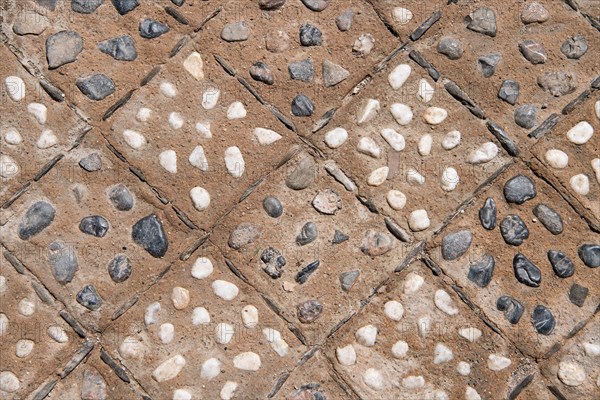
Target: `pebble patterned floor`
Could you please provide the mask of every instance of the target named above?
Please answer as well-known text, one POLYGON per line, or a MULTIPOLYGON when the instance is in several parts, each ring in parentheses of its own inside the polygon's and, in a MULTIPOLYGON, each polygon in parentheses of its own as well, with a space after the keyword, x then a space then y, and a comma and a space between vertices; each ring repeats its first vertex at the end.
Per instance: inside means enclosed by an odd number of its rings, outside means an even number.
POLYGON ((593 1, 519 1, 513 6, 494 1, 288 0, 25 0, 2 3, 0 143, 0 399, 157 399, 260 399, 311 400, 352 399, 600 399, 600 310, 599 77, 600 10, 593 1))

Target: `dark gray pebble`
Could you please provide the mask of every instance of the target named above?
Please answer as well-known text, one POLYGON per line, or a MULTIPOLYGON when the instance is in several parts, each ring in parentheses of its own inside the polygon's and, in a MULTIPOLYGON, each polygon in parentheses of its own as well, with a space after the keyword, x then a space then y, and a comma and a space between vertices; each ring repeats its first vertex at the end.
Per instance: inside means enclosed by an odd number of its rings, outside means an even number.
POLYGON ((555 327, 556 322, 550 310, 542 305, 537 305, 532 314, 531 320, 533 325, 537 332, 541 334, 546 336, 551 334, 555 327))
POLYGON ((151 214, 141 219, 132 226, 132 238, 134 242, 141 246, 154 257, 159 258, 165 255, 168 249, 168 241, 161 222, 155 214, 151 214))
POLYGON ((301 283, 299 284, 304 284, 308 279, 317 269, 320 265, 320 260, 317 260, 312 262, 305 267, 300 271, 297 274, 295 278, 296 282, 301 283))
POLYGON ((360 274, 360 270, 351 270, 353 271, 349 271, 341 273, 339 277, 341 286, 344 291, 348 291, 352 288, 360 274))
POLYGON ((102 4, 104 0, 71 0, 71 7, 73 11, 78 13, 85 14, 91 14, 102 4))
POLYGON ((471 281, 481 288, 485 288, 491 281, 493 275, 495 264, 494 257, 490 254, 485 254, 481 260, 475 262, 470 265, 469 270, 467 277, 471 281))
POLYGON ((100 308, 102 304, 102 300, 98 294, 94 286, 88 283, 76 296, 76 301, 83 306, 92 311, 94 311, 100 308))
POLYGON ((521 253, 517 253, 513 259, 513 267, 515 276, 519 282, 531 287, 539 287, 542 278, 541 273, 538 267, 534 264, 521 253))
POLYGON ((496 306, 499 311, 503 311, 506 319, 513 325, 518 323, 524 311, 524 306, 520 302, 513 298, 505 295, 498 298, 497 301, 496 306))
POLYGON ((567 58, 572 59, 578 59, 582 57, 586 53, 588 49, 588 42, 583 36, 579 35, 574 36, 569 38, 561 45, 560 50, 567 58))
POLYGON ((118 254, 109 262, 108 267, 108 271, 109 275, 114 282, 119 283, 123 282, 128 279, 132 271, 132 267, 130 259, 126 255, 122 254, 118 254))
POLYGON ((533 210, 534 215, 535 215, 548 231, 555 235, 557 235, 563 232, 563 224, 561 216, 553 209, 548 206, 544 204, 538 204, 533 210))
POLYGON ((87 77, 76 79, 76 85, 80 91, 90 99, 96 101, 102 100, 115 92, 115 84, 109 77, 103 74, 95 74, 87 77))
POLYGON ((520 93, 520 87, 519 83, 513 80, 504 80, 499 90, 498 97, 503 100, 512 105, 515 105, 520 93))
POLYGON ((102 160, 99 154, 95 152, 90 154, 84 158, 80 159, 79 163, 80 167, 89 172, 99 171, 102 167, 102 160))
POLYGON ((579 307, 583 307, 586 299, 589 292, 589 289, 574 282, 569 291, 569 299, 571 302, 579 307))
POLYGON ((286 260, 279 250, 272 247, 269 247, 262 251, 261 260, 263 264, 262 268, 271 278, 276 279, 280 277, 282 273, 283 268, 286 264, 286 260))
POLYGON ((339 244, 348 240, 349 238, 349 236, 340 231, 336 229, 334 233, 334 236, 332 240, 332 244, 339 244))
POLYGON ((19 225, 18 232, 20 239, 26 240, 39 233, 51 224, 55 216, 55 210, 52 205, 44 201, 38 201, 29 208, 21 220, 19 225))
POLYGON ((489 8, 482 7, 477 9, 467 16, 465 20, 467 24, 467 28, 473 31, 487 35, 491 37, 495 37, 497 29, 496 24, 496 16, 493 10, 489 8))
POLYGON ((514 119, 516 124, 523 128, 528 129, 532 128, 536 125, 537 119, 537 108, 532 104, 526 104, 516 108, 514 114, 514 119))
POLYGON ((318 234, 317 226, 313 221, 305 223, 296 239, 296 243, 301 246, 303 246, 312 242, 317 238, 318 234))
POLYGON ((457 39, 450 37, 443 37, 438 43, 437 47, 437 51, 442 54, 446 56, 449 60, 455 60, 460 59, 463 55, 463 49, 461 43, 457 39))
POLYGON ((516 246, 521 245, 529 236, 529 231, 525 223, 519 216, 515 215, 509 215, 503 219, 500 224, 500 228, 502 236, 506 243, 516 246))
POLYGON ((507 202, 511 203, 522 204, 527 201, 534 198, 537 194, 535 186, 532 180, 526 176, 522 175, 517 175, 506 182, 503 190, 504 196, 507 202))
POLYGON ((299 31, 300 43, 304 46, 322 46, 322 32, 315 26, 307 23, 301 26, 299 31))
POLYGON ((108 193, 108 197, 115 208, 120 211, 128 211, 132 209, 134 204, 134 200, 132 195, 126 186, 122 184, 117 184, 110 189, 108 193))
POLYGON ((299 94, 293 99, 291 109, 293 115, 301 117, 307 117, 312 115, 314 111, 314 105, 308 97, 303 94, 299 94))
POLYGON ((323 310, 323 305, 317 300, 312 299, 304 302, 297 305, 297 315, 300 322, 305 323, 311 323, 315 321, 321 314, 323 310))
POLYGON ((308 82, 312 81, 314 76, 314 65, 312 59, 307 59, 289 63, 288 68, 289 74, 292 79, 301 81, 308 82))
POLYGON ((136 8, 139 4, 139 0, 112 0, 112 3, 119 13, 119 14, 124 15, 136 8))
POLYGON ((50 70, 75 61, 78 55, 83 49, 83 40, 78 33, 71 31, 61 31, 48 37, 45 44, 46 50, 46 56, 50 70))
POLYGON ((94 215, 96 216, 89 216, 84 218, 80 221, 79 228, 81 232, 97 237, 104 237, 108 231, 109 227, 108 221, 102 216, 94 215))
POLYGON ((67 247, 62 241, 56 240, 49 245, 49 260, 54 278, 60 283, 64 284, 69 282, 73 279, 74 275, 78 268, 78 262, 75 249, 71 247, 67 247))
POLYGON ((479 58, 478 59, 478 63, 481 69, 483 76, 487 78, 492 76, 495 72, 497 66, 501 59, 500 53, 490 53, 492 54, 485 55, 479 58))
POLYGON ((570 258, 567 257, 566 254, 560 251, 552 250, 547 251, 547 256, 549 260, 556 275, 561 278, 566 278, 572 276, 575 268, 573 263, 570 258))
POLYGON ((151 39, 156 38, 166 33, 170 30, 168 26, 155 20, 151 19, 145 19, 140 22, 139 29, 140 36, 147 39, 151 39))
POLYGON ((263 207, 266 212, 270 217, 275 218, 279 218, 283 213, 283 207, 281 203, 277 198, 272 196, 267 196, 263 201, 263 207))
POLYGON ((442 255, 445 260, 454 260, 458 258, 464 254, 469 248, 472 242, 473 238, 472 233, 468 230, 463 230, 458 232, 452 233, 445 236, 442 242, 442 255))
POLYGON ((131 36, 127 35, 112 38, 98 43, 98 48, 101 52, 109 55, 115 59, 121 61, 134 61, 137 57, 137 52, 135 42, 131 36))
POLYGON ((493 230, 496 225, 496 219, 497 211, 496 204, 493 198, 487 198, 485 202, 483 207, 479 211, 479 218, 482 226, 487 230, 493 230))
POLYGON ((600 245, 594 244, 582 244, 578 249, 578 254, 580 258, 584 263, 584 264, 590 268, 596 268, 600 266, 600 245))

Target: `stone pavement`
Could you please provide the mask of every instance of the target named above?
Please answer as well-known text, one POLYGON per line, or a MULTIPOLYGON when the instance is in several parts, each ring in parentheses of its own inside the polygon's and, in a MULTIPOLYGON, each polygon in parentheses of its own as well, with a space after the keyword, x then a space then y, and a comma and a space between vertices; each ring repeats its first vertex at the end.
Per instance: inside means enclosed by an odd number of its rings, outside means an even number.
POLYGON ((594 1, 401 0, 4 0, 1 7, 0 198, 0 399, 263 399, 312 400, 335 399, 600 399, 600 62, 600 6, 594 1))

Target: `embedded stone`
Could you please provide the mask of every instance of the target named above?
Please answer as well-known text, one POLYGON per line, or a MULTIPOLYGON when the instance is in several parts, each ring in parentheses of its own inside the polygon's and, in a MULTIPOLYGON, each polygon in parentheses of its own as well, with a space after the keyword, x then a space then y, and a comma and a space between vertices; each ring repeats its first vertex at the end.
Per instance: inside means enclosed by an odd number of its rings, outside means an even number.
POLYGON ((304 302, 297 305, 297 316, 301 323, 309 324, 313 322, 320 317, 323 310, 323 305, 317 300, 309 300, 304 302))
POLYGON ((473 238, 472 233, 468 230, 463 230, 461 231, 452 233, 445 236, 442 242, 442 255, 445 260, 454 260, 462 256, 469 248, 472 242, 473 238))
POLYGON ((575 270, 574 264, 569 257, 567 257, 565 253, 555 250, 550 250, 546 253, 549 260, 556 275, 561 278, 565 278, 569 277, 573 275, 575 270))
POLYGON ((335 215, 342 207, 342 201, 338 194, 334 190, 330 189, 324 189, 326 190, 319 191, 315 197, 312 202, 313 207, 318 211, 323 214, 330 215, 335 215))
POLYGON ((80 35, 76 32, 64 30, 50 36, 46 40, 46 56, 49 69, 54 69, 66 64, 74 62, 83 49, 83 41, 80 35))
POLYGON ((322 11, 329 6, 331 0, 302 0, 302 3, 308 8, 313 11, 319 12, 322 11))
POLYGON ((490 254, 485 254, 481 260, 473 262, 470 266, 469 271, 467 276, 470 281, 474 283, 481 288, 485 288, 490 283, 493 276, 494 269, 495 263, 494 257, 490 254))
POLYGON ((393 247, 393 242, 392 238, 388 235, 384 233, 372 230, 368 230, 366 233, 361 246, 361 251, 365 254, 369 255, 370 257, 374 257, 382 255, 390 251, 393 247))
POLYGON ((272 247, 267 247, 262 253, 260 257, 263 264, 262 268, 271 278, 276 279, 280 277, 283 271, 283 268, 286 264, 286 260, 279 250, 272 247))
POLYGON ((585 301, 589 292, 589 289, 576 283, 573 283, 569 291, 569 299, 571 302, 579 307, 583 307, 585 301))
POLYGON ((332 240, 332 244, 339 244, 348 240, 349 238, 349 236, 340 231, 336 229, 334 233, 334 236, 332 240))
POLYGON ((322 70, 325 87, 331 87, 336 85, 348 78, 350 74, 350 72, 339 65, 332 62, 328 60, 324 60, 322 66, 322 70))
POLYGON ((561 52, 569 59, 578 59, 582 57, 586 53, 588 49, 588 43, 586 39, 581 35, 577 35, 568 38, 562 44, 560 48, 561 52))
POLYGON ((477 9, 469 14, 465 19, 465 21, 467 24, 467 28, 475 32, 481 33, 487 35, 491 37, 495 37, 497 29, 496 24, 496 16, 493 10, 489 8, 483 7, 477 9))
POLYGON ((533 210, 534 215, 535 215, 548 231, 555 235, 562 233, 563 229, 563 224, 561 216, 556 211, 545 204, 538 204, 533 210))
POLYGON ((350 291, 356 282, 356 281, 360 275, 360 270, 351 270, 353 271, 349 271, 341 273, 339 277, 340 283, 343 290, 347 292, 350 291))
POLYGON ((132 271, 132 267, 130 259, 126 255, 122 254, 118 254, 109 262, 108 267, 108 271, 109 275, 114 282, 119 283, 123 282, 128 279, 132 271))
POLYGON ((523 56, 530 62, 535 65, 538 64, 542 64, 546 62, 548 58, 548 56, 545 50, 541 44, 532 40, 528 39, 519 43, 519 49, 523 56))
POLYGON ((30 207, 22 218, 19 224, 18 233, 21 240, 26 240, 39 233, 50 225, 54 219, 56 211, 52 205, 44 201, 38 201, 30 207))
POLYGON ((542 279, 541 272, 538 267, 534 264, 521 253, 517 253, 513 259, 513 267, 515 276, 519 282, 531 287, 539 287, 542 279))
POLYGON ((299 235, 296 238, 296 243, 301 246, 307 245, 317 239, 318 233, 317 225, 311 221, 304 224, 299 235))
POLYGON ((524 24, 537 23, 542 23, 548 20, 550 16, 549 12, 545 9, 543 5, 535 1, 527 4, 524 8, 521 14, 521 20, 524 24))
POLYGON ((499 311, 503 311, 505 318, 513 325, 518 323, 524 311, 524 306, 520 302, 513 298, 509 296, 504 295, 497 299, 496 306, 499 311))
POLYGON ((147 39, 151 39, 156 38, 168 32, 169 32, 170 28, 165 24, 164 24, 152 19, 145 19, 140 22, 139 27, 139 32, 141 37, 147 39))
POLYGON ((487 78, 491 77, 495 72, 497 66, 501 59, 501 53, 492 53, 478 58, 478 63, 481 69, 483 76, 487 78))
POLYGON ((291 110, 293 115, 300 117, 308 117, 312 115, 314 111, 314 106, 311 100, 307 96, 303 94, 298 94, 292 101, 291 110))
POLYGON ((121 184, 117 184, 110 189, 108 193, 108 197, 115 208, 120 211, 128 211, 132 209, 134 201, 131 193, 125 185, 121 184))
POLYGON ((582 244, 578 249, 578 254, 580 258, 584 263, 584 264, 590 268, 596 268, 600 267, 600 245, 596 244, 582 244))
POLYGON ((236 22, 230 23, 224 26, 221 32, 221 38, 228 42, 233 42, 244 41, 248 39, 250 35, 250 28, 248 24, 244 21, 238 21, 236 22))
POLYGON ((249 70, 250 75, 253 79, 264 83, 268 85, 274 85, 274 75, 272 71, 266 63, 259 61, 251 66, 249 70))
POLYGON ((515 105, 519 95, 520 91, 520 87, 519 83, 513 80, 504 80, 499 90, 498 97, 503 100, 512 105, 515 105))
POLYGON ((533 325, 537 332, 543 335, 550 335, 554 329, 556 324, 554 317, 549 309, 542 305, 537 305, 534 310, 532 314, 531 319, 533 325))
POLYGON ((534 198, 537 194, 533 181, 529 178, 523 175, 517 175, 506 182, 503 190, 504 196, 507 202, 511 203, 522 204, 527 201, 534 198))
POLYGON ((270 217, 275 218, 279 218, 283 213, 283 207, 281 203, 277 198, 272 196, 267 196, 263 201, 263 207, 265 211, 270 217))
POLYGON ((479 217, 481 224, 485 229, 489 230, 493 230, 496 225, 496 219, 497 211, 496 204, 493 198, 487 198, 483 206, 479 211, 479 217))
POLYGON ((109 55, 115 59, 121 61, 132 61, 136 59, 138 54, 136 49, 135 42, 131 36, 127 35, 122 35, 114 38, 99 42, 98 44, 98 48, 101 52, 109 55))
POLYGON ((262 232, 262 226, 260 225, 245 222, 238 225, 231 233, 228 241, 228 245, 233 249, 238 250, 242 247, 248 244, 252 243, 261 236, 262 232))
POLYGON ((297 190, 301 190, 306 188, 315 180, 317 172, 317 168, 316 164, 314 160, 311 156, 307 156, 299 162, 295 169, 287 176, 285 181, 287 186, 292 189, 297 190))
POLYGON ((531 104, 526 104, 516 108, 514 114, 514 119, 516 124, 523 128, 528 129, 532 128, 536 125, 537 115, 537 109, 535 105, 531 104))
POLYGON ((90 284, 88 284, 81 289, 76 296, 76 301, 83 306, 92 311, 98 310, 101 306, 103 302, 96 290, 94 286, 90 284))
POLYGON ((575 82, 575 77, 573 73, 569 72, 557 71, 559 72, 547 72, 537 77, 537 83, 541 88, 555 97, 559 97, 573 92, 576 90, 577 86, 575 82))
POLYGON ((109 227, 108 221, 104 217, 100 216, 89 216, 83 218, 80 222, 79 227, 80 231, 87 234, 97 237, 104 237, 108 231, 109 227))
POLYGON ((78 268, 77 256, 74 248, 67 247, 62 241, 56 240, 49 245, 49 259, 53 276, 59 283, 64 284, 72 281, 74 275, 78 268))
POLYGON ((306 23, 301 26, 299 35, 300 37, 300 42, 302 46, 318 46, 322 45, 322 32, 315 26, 311 24, 306 23))
POLYGON ((463 48, 461 43, 457 39, 450 37, 443 37, 438 43, 437 47, 437 51, 447 57, 451 60, 456 60, 462 57, 463 53, 463 48))
POLYGON ((136 8, 139 4, 139 0, 112 0, 113 5, 120 15, 124 15, 136 8))
POLYGON ((355 13, 351 10, 347 10, 343 12, 336 18, 336 25, 340 31, 344 32, 349 30, 351 28, 353 20, 354 14, 355 13))
POLYGON ((136 244, 140 245, 154 257, 159 258, 164 256, 168 249, 168 240, 161 222, 155 214, 151 214, 141 219, 132 226, 132 238, 136 244))

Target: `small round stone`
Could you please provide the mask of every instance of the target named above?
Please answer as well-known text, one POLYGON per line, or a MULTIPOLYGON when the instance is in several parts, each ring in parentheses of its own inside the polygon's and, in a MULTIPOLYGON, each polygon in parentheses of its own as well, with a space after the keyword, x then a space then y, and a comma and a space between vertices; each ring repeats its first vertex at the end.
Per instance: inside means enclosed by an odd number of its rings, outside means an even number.
POLYGON ((600 245, 596 244, 582 244, 578 249, 578 254, 580 258, 584 263, 584 264, 590 268, 596 268, 600 267, 600 245))
POLYGON ((545 158, 549 165, 554 168, 559 169, 563 169, 567 167, 569 159, 568 155, 564 152, 560 150, 556 149, 549 149, 545 154, 545 158))
POLYGON ((0 374, 0 391, 7 393, 12 393, 17 392, 20 388, 20 384, 19 380, 15 374, 9 371, 2 371, 0 374))
POLYGON ((302 3, 308 8, 313 11, 319 12, 322 11, 329 6, 331 0, 302 0, 302 3))
POLYGON ((410 272, 406 277, 403 290, 404 294, 409 294, 416 293, 422 286, 424 282, 424 278, 416 273, 410 272))
POLYGON ((344 347, 338 347, 336 350, 336 357, 338 361, 341 365, 347 366, 354 365, 356 361, 356 353, 352 344, 350 344, 344 347))
POLYGON ((97 216, 89 216, 84 218, 80 221, 79 228, 81 232, 97 237, 101 238, 105 236, 108 231, 109 227, 109 223, 104 217, 95 215, 97 216))
POLYGON ((405 357, 409 349, 409 348, 408 344, 404 341, 398 341, 393 345, 391 350, 392 356, 398 359, 405 357))
POLYGON ((590 185, 588 176, 584 174, 578 174, 570 178, 569 182, 572 189, 577 193, 583 196, 588 196, 590 189, 590 185))
POLYGON ((407 105, 399 103, 395 103, 390 106, 390 111, 392 115, 396 121, 399 125, 407 125, 411 123, 413 118, 413 113, 410 107, 407 105))
POLYGON ((387 178, 389 171, 389 167, 385 166, 377 169, 372 172, 369 176, 367 180, 367 183, 371 186, 379 186, 384 183, 387 179, 387 178))
POLYGON ((361 108, 357 113, 357 123, 360 125, 366 123, 370 121, 377 115, 381 108, 380 101, 371 98, 366 100, 361 108))
POLYGON ((514 115, 515 123, 521 127, 527 129, 533 128, 536 124, 537 114, 537 108, 532 104, 527 104, 518 107, 515 111, 514 115))
POLYGON ((300 117, 308 117, 312 115, 315 109, 313 104, 311 100, 307 96, 303 94, 298 94, 292 101, 291 110, 293 115, 300 117))
POLYGON ((468 229, 448 234, 445 236, 442 242, 442 255, 445 260, 454 260, 462 256, 469 248, 473 240, 473 235, 468 229))
POLYGON ((309 300, 299 304, 296 306, 297 316, 301 323, 307 324, 313 322, 320 317, 323 311, 323 305, 318 300, 309 300))
POLYGON ((395 7, 392 11, 392 19, 401 25, 404 25, 408 23, 412 20, 413 16, 413 13, 408 9, 401 7, 395 7))
POLYGON ((388 81, 391 87, 395 90, 397 90, 401 88, 407 80, 410 75, 412 70, 409 64, 400 64, 392 70, 388 76, 388 81))
POLYGON ((549 309, 542 305, 537 305, 534 310, 532 314, 531 320, 533 325, 537 332, 543 335, 550 335, 554 329, 556 323, 554 317, 549 309))
POLYGON ((591 138, 593 136, 594 130, 592 126, 589 122, 585 121, 581 121, 573 127, 566 133, 567 137, 571 142, 575 144, 580 145, 587 143, 591 138))
POLYGON ((401 192, 397 190, 390 190, 387 195, 386 199, 390 207, 395 210, 399 210, 403 209, 406 205, 407 201, 407 197, 401 192))
POLYGON ((451 316, 458 314, 458 308, 456 308, 455 303, 447 292, 441 289, 436 291, 434 298, 434 302, 437 307, 442 311, 447 314, 451 316))
POLYGON ((559 364, 557 375, 558 377, 565 385, 574 387, 579 386, 584 383, 587 377, 585 370, 581 365, 575 362, 561 361, 559 364))
POLYGON ((273 53, 280 53, 285 52, 289 47, 289 43, 290 39, 285 31, 278 30, 268 32, 265 37, 265 46, 267 50, 273 53))
POLYGON ((189 305, 190 301, 190 295, 189 290, 181 287, 174 287, 172 291, 171 298, 174 307, 178 310, 183 310, 189 305))
POLYGON ((471 367, 469 363, 462 361, 460 361, 457 366, 457 371, 460 375, 464 376, 468 376, 469 375, 471 371, 471 367))
POLYGON ((364 57, 368 55, 372 50, 374 46, 375 42, 374 38, 371 34, 367 33, 368 34, 361 34, 356 40, 353 46, 352 51, 353 55, 360 57, 364 57))
POLYGON ((430 221, 426 210, 420 209, 422 210, 416 210, 412 212, 409 216, 408 221, 409 226, 413 231, 417 232, 422 231, 430 227, 430 221))
POLYGON ((446 150, 451 150, 458 146, 460 144, 461 140, 461 132, 456 130, 447 133, 442 141, 442 147, 446 150))
POLYGON ((482 335, 482 331, 477 328, 473 327, 467 327, 465 328, 460 328, 458 331, 459 336, 460 336, 472 343, 477 341, 482 335))
POLYGON ((67 334, 64 329, 56 325, 51 325, 53 326, 48 327, 47 332, 50 337, 58 343, 64 343, 68 342, 69 338, 67 334))
POLYGON ((511 245, 518 246, 522 244, 529 236, 529 231, 524 221, 517 215, 510 214, 501 221, 500 226, 502 236, 506 243, 511 245))
POLYGON ((23 340, 19 340, 16 344, 16 348, 15 355, 20 358, 24 358, 28 356, 33 350, 35 343, 31 340, 25 339, 21 339, 23 340))
POLYGON ((300 43, 304 46, 318 46, 322 45, 322 32, 315 26, 307 23, 301 26, 299 36, 300 34, 300 43))
POLYGON ((109 190, 108 195, 111 202, 116 209, 120 211, 128 211, 132 209, 134 204, 134 200, 132 194, 124 184, 119 184, 114 186, 109 190))
POLYGON ((230 301, 236 298, 239 293, 239 289, 235 284, 222 280, 215 280, 211 285, 214 293, 223 300, 230 301))
POLYGON ((323 214, 330 215, 335 215, 342 207, 342 201, 337 192, 331 189, 324 189, 326 190, 319 191, 315 197, 312 202, 313 207, 318 211, 323 214))
POLYGON ((80 91, 90 99, 96 101, 102 100, 115 92, 116 87, 113 81, 107 76, 103 74, 95 74, 93 75, 77 79, 76 84, 80 91))
POLYGON ((559 97, 573 92, 577 89, 576 78, 572 72, 558 71, 551 72, 547 72, 537 77, 537 82, 540 87, 547 92, 549 92, 552 96, 559 97))
POLYGON ((35 304, 36 303, 31 300, 27 299, 23 299, 19 302, 18 306, 18 310, 21 315, 26 316, 31 316, 35 312, 35 308, 36 308, 35 304))
POLYGON ((108 271, 109 275, 114 282, 119 283, 123 282, 128 279, 132 271, 132 267, 130 259, 126 255, 122 254, 118 254, 109 262, 108 267, 108 271))
POLYGON ((421 186, 425 184, 425 177, 418 172, 418 171, 413 168, 408 168, 407 172, 406 173, 406 180, 411 186, 414 185, 421 185, 421 186))
POLYGON ((511 203, 522 204, 527 201, 534 198, 537 194, 534 183, 531 179, 526 176, 522 175, 517 175, 506 182, 503 190, 504 196, 507 202, 511 203))
POLYGON ((572 276, 574 273, 575 268, 573 263, 570 259, 566 254, 560 251, 554 250, 550 250, 547 252, 547 256, 550 262, 555 273, 558 277, 565 278, 572 276))
POLYGON ((199 211, 205 211, 209 206, 211 201, 209 192, 205 189, 201 187, 193 187, 190 192, 190 197, 195 209, 199 211))
POLYGON ((265 211, 270 217, 275 218, 279 218, 283 213, 283 207, 281 203, 277 198, 272 196, 267 196, 263 201, 263 207, 265 211))
POLYGON ((258 310, 255 306, 251 305, 246 305, 242 310, 241 314, 243 323, 246 328, 254 328, 258 326, 259 321, 259 317, 258 310))
POLYGON ((252 65, 249 71, 250 76, 255 80, 262 82, 268 85, 274 85, 274 76, 272 71, 266 63, 259 61, 252 65))
POLYGON ((232 325, 225 323, 218 323, 215 328, 215 339, 217 343, 222 344, 228 344, 232 339, 234 335, 234 328, 232 325))
POLYGON ((463 48, 461 43, 457 39, 450 37, 443 37, 438 43, 437 47, 437 51, 442 54, 443 54, 451 60, 456 60, 462 57, 463 53, 463 48))
POLYGON ((327 145, 329 147, 333 149, 340 147, 348 138, 348 133, 346 129, 339 127, 333 129, 325 134, 324 141, 327 145))
POLYGON ((538 204, 533 210, 534 215, 536 216, 548 231, 555 235, 562 233, 563 229, 563 224, 561 216, 553 209, 545 204, 538 204))
POLYGON ((92 284, 88 284, 79 291, 76 296, 76 301, 83 306, 92 311, 96 311, 102 306, 103 302, 96 289, 92 284))
POLYGON ((578 59, 582 57, 586 53, 588 49, 588 43, 586 39, 581 35, 576 35, 569 38, 563 42, 560 48, 561 52, 569 59, 578 59))
POLYGON ((160 340, 163 344, 166 344, 171 343, 174 337, 174 328, 173 324, 169 323, 165 323, 160 326, 158 335, 160 340))
POLYGON ((384 312, 386 316, 390 319, 394 321, 400 321, 402 318, 404 314, 404 308, 400 302, 392 300, 393 301, 388 301, 384 306, 384 312))
POLYGON ((512 364, 511 360, 505 357, 495 354, 490 354, 488 357, 487 365, 490 370, 495 371, 500 371, 506 368, 512 364))
POLYGON ((358 343, 366 347, 373 347, 375 344, 377 338, 378 330, 374 325, 367 325, 358 329, 355 334, 355 337, 358 343))
POLYGON ((452 350, 447 346, 441 343, 437 343, 434 349, 434 357, 433 364, 439 364, 450 361, 454 358, 452 350))
POLYGON ((448 113, 445 109, 437 107, 430 107, 426 109, 424 114, 424 118, 427 123, 433 125, 437 125, 443 122, 447 117, 448 113))
POLYGON ((383 376, 379 370, 373 368, 369 368, 364 372, 363 376, 363 380, 366 385, 370 388, 377 391, 383 390, 385 387, 385 381, 383 376))
POLYGON ((492 53, 478 58, 478 64, 481 69, 482 75, 487 78, 491 77, 495 72, 497 66, 501 59, 501 55, 498 53, 492 53))
POLYGON ((73 31, 69 31, 63 30, 48 37, 45 44, 47 61, 49 69, 54 69, 66 64, 74 62, 83 49, 83 40, 79 34, 73 31))
POLYGON ((491 161, 498 155, 499 151, 498 147, 495 143, 491 142, 487 142, 474 149, 469 155, 468 162, 476 165, 486 163, 491 161))
POLYGON ((196 326, 209 324, 211 320, 210 315, 207 309, 203 307, 195 307, 192 313, 192 324, 196 326))

